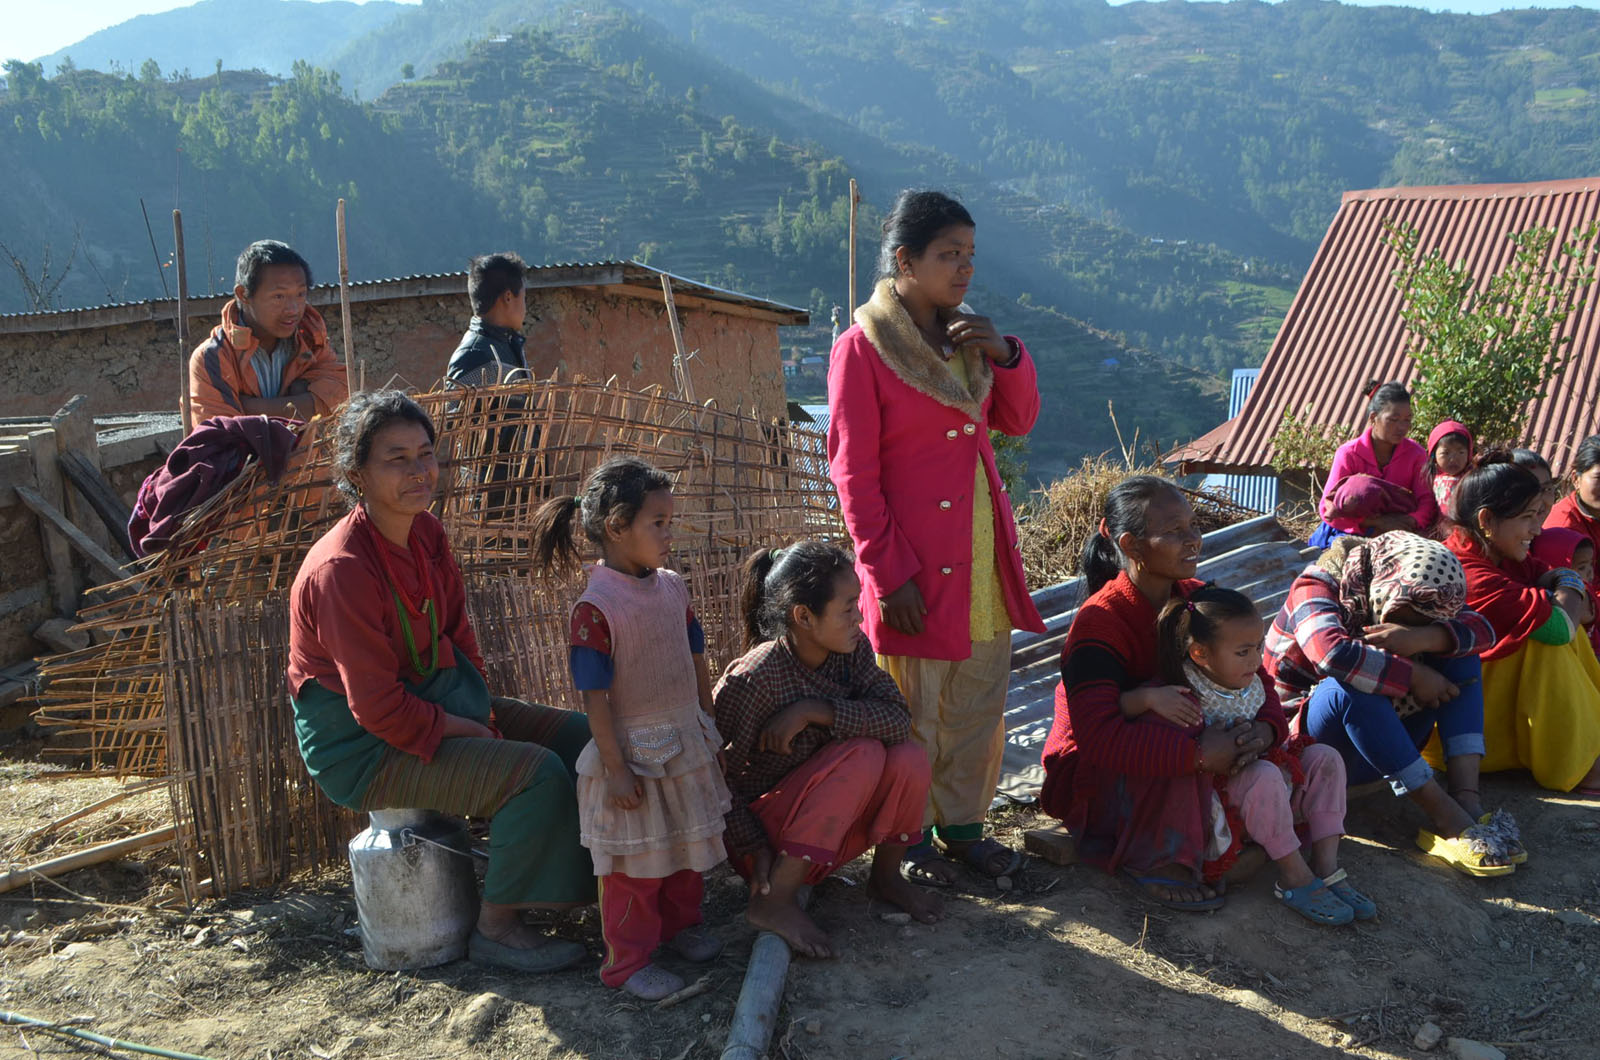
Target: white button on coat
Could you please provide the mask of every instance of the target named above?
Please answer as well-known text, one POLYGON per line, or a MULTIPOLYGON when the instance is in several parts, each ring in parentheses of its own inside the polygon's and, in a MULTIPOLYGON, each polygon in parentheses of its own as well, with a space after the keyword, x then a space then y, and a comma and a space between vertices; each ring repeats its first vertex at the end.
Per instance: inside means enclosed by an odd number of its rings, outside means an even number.
POLYGON ((977 429, 974 423, 969 423, 963 426, 964 433, 968 435, 973 435, 977 429))
POLYGON ((943 575, 950 575, 952 572, 952 568, 948 567, 942 567, 940 573, 943 575))
POLYGON ((948 500, 942 500, 939 505, 942 510, 948 510, 952 507, 952 503, 948 500))
POLYGON ((947 439, 953 440, 957 438, 959 433, 953 428, 947 431, 947 439))

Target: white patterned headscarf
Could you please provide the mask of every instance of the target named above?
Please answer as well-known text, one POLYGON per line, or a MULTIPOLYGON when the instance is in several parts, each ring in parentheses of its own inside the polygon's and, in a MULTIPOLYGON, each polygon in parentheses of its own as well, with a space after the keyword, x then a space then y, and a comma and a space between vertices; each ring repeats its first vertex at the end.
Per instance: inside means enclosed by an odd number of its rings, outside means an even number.
POLYGON ((1343 544, 1337 564, 1322 564, 1339 578, 1341 602, 1350 613, 1352 625, 1362 626, 1385 622, 1398 610, 1406 605, 1431 622, 1453 619, 1466 603, 1466 578, 1459 561, 1442 543, 1405 531, 1392 531, 1372 539, 1338 540, 1343 544))

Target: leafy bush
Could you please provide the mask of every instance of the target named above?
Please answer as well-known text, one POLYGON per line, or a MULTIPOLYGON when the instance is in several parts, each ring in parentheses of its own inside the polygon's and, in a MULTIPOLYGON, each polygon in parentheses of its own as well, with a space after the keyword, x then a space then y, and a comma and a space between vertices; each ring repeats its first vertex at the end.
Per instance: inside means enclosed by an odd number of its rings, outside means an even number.
POLYGON ((1407 352, 1418 364, 1412 393, 1417 429, 1424 437, 1429 426, 1449 417, 1467 425, 1481 444, 1514 443, 1524 435, 1527 405, 1544 397, 1546 384, 1563 370, 1571 356, 1571 336, 1560 335, 1561 326, 1588 300, 1585 291, 1594 281, 1597 225, 1592 222, 1557 249, 1554 230, 1536 227, 1507 236, 1517 247, 1511 264, 1482 283, 1463 263, 1449 264, 1439 249, 1421 253, 1416 229, 1404 223, 1385 222, 1385 240, 1400 262, 1393 275, 1403 299, 1401 314, 1412 340, 1407 352))

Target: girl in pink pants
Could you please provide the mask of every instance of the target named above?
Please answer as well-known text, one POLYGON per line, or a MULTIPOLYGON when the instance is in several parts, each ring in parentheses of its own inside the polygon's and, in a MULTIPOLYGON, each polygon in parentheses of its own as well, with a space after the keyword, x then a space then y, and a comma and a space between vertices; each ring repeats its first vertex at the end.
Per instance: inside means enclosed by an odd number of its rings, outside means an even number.
MULTIPOLYGON (((1207 862, 1227 864, 1246 838, 1259 844, 1280 869, 1274 895, 1286 906, 1314 923, 1337 925, 1377 916, 1375 904, 1351 886, 1337 861, 1346 805, 1346 776, 1342 757, 1332 748, 1297 741, 1288 747, 1272 747, 1231 775, 1218 777, 1207 862)), ((1255 725, 1266 694, 1262 675, 1263 623, 1249 598, 1235 591, 1206 585, 1185 599, 1173 599, 1161 613, 1157 629, 1159 660, 1167 687, 1123 698, 1123 710, 1152 711, 1171 723, 1195 729, 1255 725)))

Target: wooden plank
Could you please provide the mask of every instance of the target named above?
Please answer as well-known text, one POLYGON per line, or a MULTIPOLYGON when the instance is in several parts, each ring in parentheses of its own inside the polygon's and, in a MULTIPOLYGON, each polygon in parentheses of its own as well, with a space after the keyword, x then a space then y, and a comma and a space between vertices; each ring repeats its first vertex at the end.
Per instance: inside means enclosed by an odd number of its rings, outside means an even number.
POLYGON ((48 502, 36 491, 24 486, 18 486, 17 492, 24 505, 49 524, 106 576, 109 581, 121 581, 127 576, 120 563, 102 547, 91 539, 60 511, 48 502))
POLYGON ((689 355, 685 347, 682 329, 679 321, 674 293, 671 284, 671 277, 663 273, 661 277, 662 292, 675 349, 674 372, 681 396, 691 403, 695 401, 694 391, 689 370, 688 359, 689 355))
MULTIPOLYGON (((57 510, 64 502, 65 485, 59 469, 55 433, 52 428, 30 434, 29 443, 35 484, 33 488, 21 483, 13 485, 19 500, 23 501, 22 492, 26 490, 57 510)), ((43 516, 40 530, 48 578, 57 612, 68 617, 76 613, 78 588, 70 544, 59 536, 45 531, 43 516)))
POLYGON ((65 476, 99 517, 111 542, 130 560, 135 558, 128 539, 127 527, 132 515, 131 510, 109 484, 96 466, 78 450, 69 450, 60 456, 60 466, 65 476))
POLYGON ((1065 866, 1076 864, 1078 860, 1075 840, 1069 831, 1061 825, 1031 829, 1024 832, 1024 848, 1029 852, 1054 864, 1065 866))
MULTIPOLYGON (((85 395, 75 395, 52 416, 51 424, 55 432, 58 459, 67 452, 75 450, 83 454, 92 464, 96 471, 100 470, 97 429, 85 395)), ((65 505, 56 505, 104 551, 110 549, 111 539, 92 507, 75 491, 63 490, 65 505)))
POLYGON ((185 434, 193 429, 190 399, 189 357, 190 352, 186 305, 188 298, 188 289, 186 271, 186 248, 180 209, 173 209, 173 217, 177 296, 175 310, 175 327, 179 351, 178 377, 180 390, 179 399, 181 421, 185 434))

